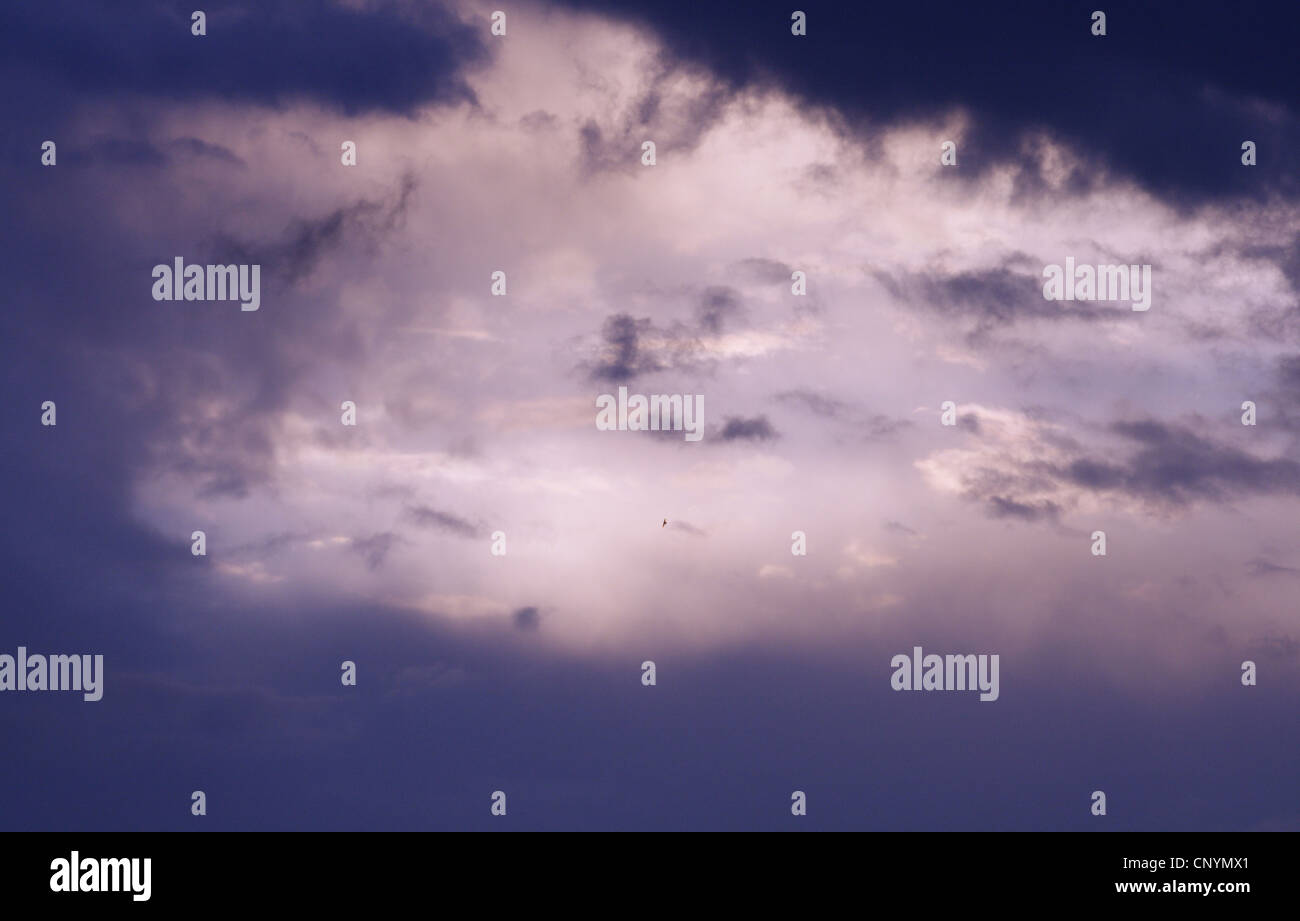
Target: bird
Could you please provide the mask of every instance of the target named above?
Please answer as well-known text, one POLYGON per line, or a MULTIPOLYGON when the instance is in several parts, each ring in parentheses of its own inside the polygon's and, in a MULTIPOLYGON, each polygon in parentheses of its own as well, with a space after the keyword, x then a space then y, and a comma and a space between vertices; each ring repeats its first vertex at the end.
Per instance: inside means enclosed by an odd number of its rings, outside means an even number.
POLYGON ((667 525, 667 521, 666 517, 663 521, 663 525, 662 523, 661 528, 667 525))

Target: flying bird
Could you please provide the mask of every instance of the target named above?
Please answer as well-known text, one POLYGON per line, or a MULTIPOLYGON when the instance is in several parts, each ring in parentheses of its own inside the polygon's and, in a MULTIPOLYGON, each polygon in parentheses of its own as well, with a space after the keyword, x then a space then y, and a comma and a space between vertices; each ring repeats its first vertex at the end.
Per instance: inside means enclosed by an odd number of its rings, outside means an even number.
POLYGON ((667 525, 667 521, 666 517, 663 521, 663 525, 662 523, 661 528, 667 525))

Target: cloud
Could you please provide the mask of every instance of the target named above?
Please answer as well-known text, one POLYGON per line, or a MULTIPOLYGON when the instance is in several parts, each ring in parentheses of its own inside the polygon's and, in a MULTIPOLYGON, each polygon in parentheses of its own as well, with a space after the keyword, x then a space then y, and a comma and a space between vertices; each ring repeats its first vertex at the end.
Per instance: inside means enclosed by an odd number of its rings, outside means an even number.
POLYGON ((541 109, 537 109, 521 117, 519 123, 522 128, 531 131, 541 131, 557 128, 560 122, 559 116, 541 109))
POLYGON ((941 123, 956 108, 968 114, 958 140, 958 167, 943 171, 949 183, 975 183, 1010 167, 1016 188, 1031 196, 1042 181, 1043 166, 1031 156, 1033 137, 1045 129, 1079 152, 1081 162, 1060 184, 1079 195, 1112 173, 1182 206, 1234 196, 1264 200, 1271 194, 1294 198, 1300 190, 1300 165, 1291 157, 1244 169, 1238 163, 1240 140, 1255 139, 1261 151, 1300 149, 1300 125, 1289 91, 1299 75, 1287 45, 1259 37, 1300 32, 1300 13, 1292 6, 1272 7, 1265 15, 1253 8, 1225 8, 1208 0, 1183 4, 1172 18, 1156 7, 1132 9, 1112 18, 1107 37, 1091 37, 1089 10, 1021 3, 990 13, 982 8, 933 0, 887 7, 862 6, 809 15, 808 37, 794 39, 774 22, 789 23, 789 10, 772 4, 739 20, 724 3, 688 4, 646 0, 568 0, 568 5, 651 25, 664 43, 666 60, 703 67, 731 91, 779 91, 791 94, 835 124, 846 137, 868 148, 888 126, 904 124, 925 126, 935 137, 928 165, 937 174, 941 123), (924 42, 930 65, 918 73, 912 49, 924 42), (1006 62, 1004 67, 988 68, 989 59, 1006 62))
POLYGON ((367 567, 372 570, 378 569, 384 562, 389 552, 394 545, 402 540, 395 532, 384 532, 364 538, 356 538, 352 539, 349 546, 351 551, 359 554, 365 559, 367 567))
POLYGON ((1294 495, 1300 492, 1300 464, 1288 458, 1261 459, 1237 447, 1215 442, 1184 427, 1152 420, 1114 422, 1110 429, 1139 448, 1124 462, 1114 464, 1100 458, 1078 458, 1065 466, 1062 473, 1067 481, 1092 490, 1111 491, 1181 505, 1197 500, 1224 501, 1239 495, 1294 495))
MULTIPOLYGON (((1285 559, 1295 508, 1278 500, 1233 510, 1198 495, 1265 495, 1278 470, 1242 476, 1229 448, 1262 463, 1295 458, 1294 433, 1270 406, 1254 430, 1229 417, 1240 399, 1295 381, 1271 362, 1291 339, 1240 335, 1192 348, 1175 333, 1186 320, 1249 332, 1249 311, 1286 313, 1295 297, 1275 253, 1242 259, 1251 246, 1292 237, 1296 209, 1242 198, 1188 215, 1166 207, 1061 136, 1000 163, 976 143, 997 120, 863 121, 874 143, 765 77, 691 123, 690 82, 654 86, 659 50, 644 32, 525 5, 486 68, 460 70, 479 107, 427 104, 340 118, 340 102, 263 103, 237 92, 89 91, 8 68, 10 121, 97 153, 80 168, 37 169, 35 146, 15 131, 0 170, 8 309, 0 315, 8 527, 0 534, 8 626, 32 648, 105 652, 112 676, 139 667, 203 688, 268 688, 273 697, 174 709, 163 684, 127 697, 74 733, 39 699, 11 710, 27 756, 9 760, 0 781, 23 794, 5 827, 185 823, 148 789, 200 769, 247 782, 244 814, 269 827, 364 827, 377 821, 466 827, 491 817, 456 793, 490 775, 526 777, 538 793, 521 822, 659 827, 700 815, 748 828, 768 793, 751 784, 716 813, 707 768, 754 758, 746 739, 769 739, 762 772, 843 788, 838 766, 860 762, 861 744, 833 729, 866 715, 886 750, 914 751, 936 733, 987 740, 1029 731, 1059 765, 1075 765, 1080 729, 1059 720, 1084 695, 1096 725, 1159 733, 1150 750, 1213 767, 1201 780, 1220 826, 1259 814, 1249 790, 1293 788, 1280 768, 1244 786, 1213 731, 1236 718, 1221 690, 1224 659, 1278 634, 1291 579, 1253 577, 1242 559, 1285 559), (1074 242, 1161 258, 1160 299, 1149 314, 1068 323, 1023 312, 1039 258, 1057 259, 1074 242), (663 374, 663 390, 706 393, 713 434, 729 411, 753 439, 710 452, 671 432, 638 437, 595 432, 588 376, 663 374), (944 708, 888 689, 888 658, 913 646, 998 650, 1019 691, 941 725, 944 708), (282 287, 257 313, 149 299, 149 266, 216 241, 266 264, 282 287), (628 789, 650 791, 664 771, 691 766, 689 810, 602 787, 601 762, 642 764, 628 789), (1090 523, 1103 503, 1115 543, 1105 579, 1053 516, 1090 523), (403 807, 449 739, 460 740, 443 800, 419 815, 403 807), (240 753, 307 721, 320 749, 279 742, 283 771, 249 773, 240 753), (117 771, 69 802, 66 773, 31 770, 52 758, 117 771), (627 721, 644 657, 660 659, 662 703, 627 721), (759 732, 678 734, 682 701, 704 702, 705 724, 739 720, 759 732), (1209 447, 1108 424, 1133 406, 1209 447), (610 170, 583 175, 577 129, 597 124, 610 170), (791 310, 787 268, 807 269, 819 311, 791 310), (1006 339, 976 361, 952 339, 984 327, 1006 339), (958 399, 963 426, 948 429, 914 407, 958 399), (666 126, 658 168, 637 165, 639 141, 666 126), (952 126, 962 166, 941 173, 934 148, 952 126), (510 557, 496 558, 469 533, 507 530, 510 557), (339 167, 337 141, 362 140, 362 167, 339 167), (510 270, 510 297, 487 296, 487 268, 510 270), (685 520, 664 536, 658 522, 705 509, 710 537, 685 520), (610 809, 566 811, 577 782, 610 809), (341 659, 358 662, 364 694, 338 684, 341 659), (1152 492, 1170 465, 1184 504, 1152 492), (402 542, 440 538, 436 566, 402 542), (38 428, 36 407, 56 398, 60 425, 38 428), (210 557, 192 558, 187 535, 205 527, 210 557), (890 298, 874 271, 931 305, 890 298), (342 398, 358 400, 359 425, 338 424, 342 398), (643 765, 647 725, 668 744, 643 765), (549 598, 547 631, 523 597, 549 598), (793 529, 807 531, 809 556, 790 556, 793 529), (385 784, 360 784, 380 752, 385 784), (320 698, 305 721, 286 697, 320 698)), ((1013 745, 964 746, 982 756, 917 782, 915 763, 881 761, 900 801, 885 811, 815 810, 809 821, 918 828, 988 825, 963 793, 1024 768, 1015 790, 1033 789, 1034 763, 1004 755, 1013 745)), ((1275 733, 1294 694, 1275 693, 1238 743, 1262 765, 1294 765, 1295 741, 1275 733)), ((1149 828, 1189 821, 1166 796, 1135 796, 1127 821, 1149 828)), ((1021 827, 1039 827, 1058 805, 1010 794, 996 811, 1021 827)), ((1219 137, 1219 173, 1266 186, 1219 137)), ((1135 769, 1131 745, 1093 752, 1112 775, 1135 769)), ((1085 94, 1058 99, 1056 117, 1108 100, 1085 94)), ((814 65, 782 26, 787 9, 762 25, 814 65)), ((811 42, 839 40, 815 10, 811 42)), ((1295 674, 1274 668, 1269 684, 1288 690, 1295 674)), ((229 6, 217 5, 210 27, 230 28, 229 6)))
POLYGON ((513 622, 516 628, 522 631, 533 631, 537 630, 540 624, 540 614, 538 608, 534 606, 528 606, 516 610, 512 616, 513 622))
POLYGON ((989 516, 996 518, 1015 518, 1030 522, 1042 520, 1058 521, 1061 509, 1056 503, 1044 500, 1033 504, 1024 503, 1001 496, 993 495, 985 499, 989 516))
POLYGON ((207 35, 192 36, 189 11, 164 2, 81 4, 67 0, 49 0, 39 10, 12 3, 0 10, 0 59, 12 78, 16 72, 32 83, 84 98, 131 94, 182 101, 211 100, 279 107, 307 99, 350 115, 374 112, 408 115, 429 104, 474 103, 474 95, 464 78, 464 70, 486 63, 485 28, 464 22, 440 4, 294 2, 287 0, 213 0, 205 4, 207 35), (357 49, 386 49, 381 67, 357 49))
POLYGON ((248 165, 243 159, 227 148, 219 144, 211 143, 195 137, 180 137, 167 142, 168 149, 180 155, 198 158, 204 158, 245 169, 248 165))
POLYGON ((300 532, 284 532, 273 534, 263 539, 230 548, 230 553, 237 555, 247 555, 256 557, 273 555, 282 551, 287 548, 305 543, 315 539, 311 534, 300 532))
POLYGON ((679 322, 668 328, 658 328, 648 316, 638 319, 623 313, 606 317, 601 332, 602 343, 596 350, 597 356, 580 362, 579 368, 585 368, 593 381, 629 382, 640 376, 666 370, 698 371, 705 359, 704 349, 695 332, 679 322))
POLYGON ((653 355, 649 355, 641 343, 642 336, 654 327, 648 317, 638 320, 626 314, 617 314, 606 318, 601 334, 606 345, 605 356, 590 371, 592 379, 617 382, 629 381, 642 374, 661 370, 663 366, 653 355))
POLYGON ((1005 268, 949 273, 900 273, 896 276, 877 271, 873 275, 892 295, 906 303, 921 307, 943 317, 973 320, 968 336, 977 341, 995 329, 1029 321, 1064 322, 1093 322, 1122 315, 1132 310, 1128 304, 1115 306, 1100 302, 1077 301, 1066 303, 1047 300, 1043 295, 1042 277, 1005 268))
POLYGON ((1065 434, 1059 425, 1016 413, 975 406, 967 408, 971 419, 978 419, 973 446, 940 451, 916 463, 934 486, 980 503, 991 517, 1054 522, 1086 496, 1138 502, 1153 510, 1174 511, 1199 502, 1222 504, 1246 495, 1300 495, 1300 464, 1286 457, 1260 458, 1232 444, 1220 443, 1183 425, 1148 419, 1116 421, 1093 433, 1094 445, 1086 446, 1065 434), (1120 451, 1108 451, 1107 436, 1117 436, 1120 451))
POLYGON ((1300 569, 1276 564, 1264 558, 1255 558, 1247 562, 1248 570, 1252 576, 1263 576, 1281 574, 1300 575, 1300 569))
POLYGON ((735 289, 726 287, 710 287, 704 291, 696 309, 697 322, 702 330, 715 335, 722 332, 724 326, 741 312, 741 300, 739 294, 735 289))
POLYGON ((413 506, 406 510, 406 516, 416 524, 422 527, 440 530, 460 537, 473 538, 479 536, 479 528, 467 521, 452 514, 440 511, 427 506, 413 506))
POLYGON ((242 242, 224 235, 218 237, 213 247, 213 258, 223 262, 240 262, 261 264, 264 272, 291 286, 309 275, 326 254, 348 242, 371 245, 399 228, 417 184, 413 174, 406 173, 388 201, 360 200, 317 218, 294 218, 276 242, 242 242))
POLYGON ((862 434, 868 440, 889 438, 914 425, 910 420, 894 418, 880 413, 872 413, 840 399, 807 389, 794 389, 776 394, 774 399, 783 404, 800 406, 816 416, 845 423, 862 434))
POLYGON ((794 271, 792 267, 780 261, 761 257, 751 257, 739 261, 732 266, 742 278, 766 284, 773 284, 789 282, 794 271))
POLYGON ((778 393, 775 397, 777 401, 798 404, 814 414, 819 416, 836 419, 844 418, 851 410, 849 405, 841 400, 809 390, 798 389, 778 393))
MULTIPOLYGON (((639 86, 627 95, 606 93, 606 108, 598 115, 587 117, 578 128, 579 164, 585 177, 590 178, 602 173, 619 173, 630 175, 647 168, 641 162, 643 141, 652 140, 655 145, 656 161, 680 158, 694 150, 725 113, 734 96, 733 90, 705 69, 660 55, 639 75, 639 86)), ((592 74, 589 79, 599 85, 609 78, 592 74)))
POLYGON ((777 438, 778 434, 764 414, 756 417, 747 419, 742 417, 727 417, 720 433, 721 441, 768 441, 777 438))

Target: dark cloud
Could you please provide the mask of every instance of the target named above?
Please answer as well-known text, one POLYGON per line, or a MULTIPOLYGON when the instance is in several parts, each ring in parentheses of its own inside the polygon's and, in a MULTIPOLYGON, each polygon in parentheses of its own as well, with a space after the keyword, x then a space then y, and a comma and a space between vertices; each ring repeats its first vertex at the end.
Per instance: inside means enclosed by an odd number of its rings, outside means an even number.
POLYGON ((595 120, 589 119, 578 129, 583 167, 587 172, 592 173, 605 169, 624 167, 635 157, 636 148, 609 150, 604 140, 600 126, 595 120))
POLYGON ((635 318, 629 314, 621 313, 606 317, 601 330, 601 342, 594 357, 581 361, 578 366, 594 381, 624 383, 646 374, 667 370, 699 371, 709 363, 699 336, 700 331, 681 323, 675 323, 665 328, 657 327, 649 317, 635 318))
POLYGON ((1053 502, 1045 501, 1032 504, 1020 502, 1003 496, 990 496, 986 501, 986 509, 991 518, 1014 518, 1030 522, 1044 520, 1057 521, 1062 508, 1053 502))
POLYGON ((869 412, 843 400, 808 389, 794 389, 776 394, 774 398, 777 402, 801 407, 816 416, 842 422, 859 432, 868 440, 873 440, 889 438, 914 424, 909 420, 895 418, 882 414, 869 412))
POLYGON ((365 559, 367 567, 372 570, 379 568, 383 563, 392 547, 401 540, 400 536, 392 532, 385 532, 362 538, 353 538, 350 544, 350 551, 359 554, 365 559))
POLYGON ((602 122, 589 118, 579 127, 580 167, 586 176, 608 171, 631 175, 648 168, 642 164, 643 143, 650 140, 655 144, 656 164, 671 160, 674 155, 693 150, 723 114, 734 93, 724 84, 689 62, 663 56, 655 72, 648 75, 649 86, 622 110, 609 113, 602 122), (704 86, 684 93, 672 84, 680 76, 688 76, 704 86))
POLYGON ((886 521, 883 526, 886 530, 907 536, 916 536, 918 532, 911 528, 897 521, 886 521))
POLYGON ((894 297, 943 317, 969 321, 967 337, 970 342, 981 342, 994 330, 1027 321, 1065 322, 1070 321, 1091 322, 1131 312, 1131 305, 1086 301, 1055 302, 1044 297, 1041 267, 1034 273, 1003 267, 984 271, 959 273, 954 275, 908 273, 892 276, 883 272, 874 272, 874 276, 894 297))
POLYGON ((400 228, 417 183, 413 174, 404 175, 398 187, 387 201, 360 200, 317 218, 295 218, 276 241, 259 243, 239 241, 227 236, 219 236, 213 247, 212 258, 222 263, 241 262, 261 264, 264 279, 269 275, 290 286, 309 275, 325 255, 350 240, 371 247, 379 240, 400 228))
POLYGON ((767 441, 777 438, 778 434, 766 417, 761 415, 756 417, 748 419, 740 417, 727 417, 720 433, 721 441, 736 441, 740 440, 759 441, 767 441))
MULTIPOLYGON (((0 765, 4 829, 183 829, 194 820, 165 791, 180 777, 201 777, 214 802, 239 802, 204 819, 215 829, 479 828, 491 820, 478 797, 486 777, 507 777, 531 790, 513 822, 528 828, 776 828, 788 820, 772 778, 790 778, 834 798, 805 819, 820 829, 1086 828, 1091 818, 1057 789, 1088 789, 1098 771, 1128 783, 1127 828, 1239 827, 1269 815, 1296 815, 1296 737, 1275 730, 1294 715, 1294 694, 1259 695, 1249 721, 1218 691, 1169 705, 1119 692, 1077 654, 1023 656, 998 705, 948 708, 889 690, 885 665, 901 646, 848 643, 849 661, 823 661, 803 648, 738 643, 702 653, 683 642, 652 693, 638 684, 636 664, 656 651, 563 656, 538 647, 539 607, 466 626, 436 612, 397 612, 380 603, 333 610, 317 599, 231 598, 214 571, 223 557, 275 553, 309 535, 286 531, 235 549, 185 492, 250 497, 234 518, 255 517, 277 463, 283 411, 294 402, 337 428, 337 400, 310 401, 315 372, 337 380, 357 370, 365 339, 341 317, 332 287, 265 300, 258 315, 148 301, 149 266, 212 234, 211 209, 170 221, 189 191, 150 158, 202 158, 219 180, 234 165, 210 140, 98 147, 77 171, 34 170, 35 146, 0 167, 0 239, 9 298, 0 318, 5 528, 0 529, 0 587, 7 633, 33 648, 106 654, 108 704, 25 695, 0 712, 5 738, 23 741, 0 765), (971 754, 960 766, 875 757, 879 751, 925 752, 938 737, 971 754), (1159 782, 1189 762, 1204 766, 1172 798, 1159 782), (147 196, 109 197, 142 169, 152 169, 147 196), (748 766, 726 798, 716 796, 718 766, 748 766), (207 525, 210 558, 190 556, 189 531, 207 525), (57 398, 59 426, 41 429, 34 407, 57 398), (339 662, 358 662, 361 688, 340 687, 339 662), (1079 758, 1081 738, 1119 738, 1079 758), (1041 764, 1062 765, 1058 784, 1042 785, 1041 764), (879 769, 866 780, 843 766, 871 762, 879 769), (175 512, 141 511, 151 498, 175 504, 175 512), (866 720, 871 738, 838 730, 866 720), (141 523, 144 513, 168 521, 163 532, 141 523), (1208 727, 1233 726, 1233 744, 1208 727), (608 765, 626 766, 612 788, 608 765)), ((375 101, 401 73, 442 73, 454 62, 405 52, 431 43, 401 44, 396 16, 375 29, 228 46, 219 63, 185 56, 191 44, 220 38, 237 9, 249 10, 239 28, 256 29, 259 6, 209 5, 210 37, 191 39, 184 6, 8 3, 0 12, 0 60, 13 110, 11 138, 47 127, 44 80, 81 105, 107 103, 101 92, 254 101, 318 92, 333 106, 409 111, 410 87, 375 101), (368 77, 334 98, 322 59, 345 78, 368 77), (305 74, 277 87, 275 76, 305 63, 305 74), (41 31, 12 28, 48 13, 41 31), (166 13, 166 43, 149 22, 166 13), (174 85, 160 78, 189 67, 174 85)), ((295 219, 243 197, 248 226, 260 226, 280 281, 297 281, 398 228, 400 207, 344 204, 295 219)), ((1115 432, 1121 451, 1071 449, 1074 476, 1118 493, 1146 481, 1131 453, 1153 452, 1147 476, 1184 450, 1146 432, 1115 432)), ((1030 467, 979 493, 1012 520, 1052 505, 1027 494, 1045 482, 1068 483, 1068 470, 1030 467)), ((690 325, 661 330, 646 320, 626 363, 636 374, 648 356, 672 369, 699 359, 690 325)), ((1194 496, 1204 483, 1276 485, 1276 475, 1238 476, 1236 458, 1216 441, 1179 477, 1194 496)), ((267 3, 272 25, 301 8, 308 26, 408 7, 267 3)), ((401 538, 391 531, 354 540, 351 552, 378 569, 401 538)), ((1177 153, 1154 118, 1151 136, 1124 125, 1137 144, 1177 153)), ((858 425, 861 411, 829 397, 827 417, 858 425)), ((663 119, 669 99, 640 98, 637 118, 663 119)), ((1295 640, 1282 636, 1256 645, 1295 658, 1295 640)), ((786 9, 761 24, 790 42, 786 9)), ((1093 105, 1085 94, 1058 97, 1059 111, 1093 105)), ((905 44, 884 59, 895 73, 912 52, 905 44)), ((825 13, 813 12, 812 43, 825 34, 825 13)), ((382 297, 365 320, 383 330, 382 297)), ((431 85, 414 93, 452 99, 431 85)), ((738 599, 737 623, 754 615, 738 599)), ((1060 621, 1088 621, 1066 607, 1060 621)))
POLYGON ((1287 279, 1294 293, 1300 295, 1300 232, 1295 232, 1289 242, 1280 247, 1267 249, 1263 254, 1277 265, 1287 279))
POLYGON ((419 526, 443 531, 460 537, 473 538, 479 536, 479 529, 473 524, 454 515, 425 506, 416 506, 406 509, 407 517, 419 526))
POLYGON ((1300 400, 1300 355, 1287 355, 1277 359, 1275 369, 1276 382, 1286 400, 1300 400))
POLYGON ((1262 576, 1282 574, 1295 575, 1300 575, 1300 569, 1276 564, 1264 558, 1256 558, 1247 562, 1248 571, 1254 576, 1262 576))
POLYGON ((641 345, 641 337, 653 327, 649 318, 636 319, 626 314, 617 314, 606 318, 601 334, 605 344, 604 357, 591 370, 591 377, 595 380, 620 382, 633 380, 638 375, 661 370, 663 365, 641 345))
POLYGON ((797 404, 802 406, 814 414, 819 416, 836 419, 843 418, 851 411, 850 406, 843 401, 810 390, 796 389, 775 394, 775 399, 781 402, 797 404))
POLYGON ((382 2, 359 5, 316 0, 210 0, 201 5, 207 16, 207 35, 191 36, 190 9, 157 0, 84 4, 66 0, 52 0, 37 5, 5 4, 0 10, 0 58, 8 87, 36 85, 44 97, 58 92, 77 99, 132 95, 179 100, 206 99, 277 106, 305 99, 354 115, 374 111, 409 115, 425 104, 475 101, 461 72, 486 60, 486 25, 465 23, 439 4, 382 2))
POLYGON ((1235 246, 1225 242, 1206 249, 1204 258, 1217 259, 1225 254, 1240 260, 1254 260, 1258 265, 1248 266, 1249 270, 1267 274, 1269 267, 1275 268, 1286 280, 1294 296, 1247 308, 1244 322, 1226 323, 1226 328, 1216 329, 1219 338, 1227 338, 1247 332, 1256 338, 1272 341, 1294 341, 1300 334, 1300 233, 1293 233, 1278 244, 1235 246))
POLYGON ((305 533, 291 532, 283 532, 255 542, 241 545, 231 549, 232 554, 245 555, 256 558, 275 554, 288 547, 314 539, 313 535, 305 533))
POLYGON ((741 300, 739 294, 735 289, 726 287, 710 287, 703 292, 696 309, 696 318, 701 329, 708 333, 717 334, 722 332, 724 326, 741 312, 741 300))
MULTIPOLYGON (((224 238, 204 220, 147 222, 131 227, 118 219, 105 192, 121 181, 122 167, 91 160, 85 170, 91 182, 56 181, 42 188, 18 181, 12 166, 0 182, 0 208, 27 230, 5 240, 11 260, 6 274, 24 295, 2 320, 7 364, 24 393, 31 387, 58 400, 63 444, 96 462, 100 471, 93 479, 105 493, 105 514, 133 490, 138 475, 176 475, 199 496, 242 498, 269 480, 276 461, 273 447, 288 403, 302 395, 301 379, 317 367, 346 367, 363 355, 363 337, 342 317, 335 298, 315 293, 303 304, 283 285, 344 248, 351 264, 373 252, 399 225, 414 182, 401 182, 387 198, 346 203, 324 218, 275 219, 286 231, 263 246, 224 238), (150 265, 184 253, 192 263, 205 248, 219 252, 220 262, 260 262, 281 287, 273 292, 264 274, 261 311, 233 314, 216 304, 188 310, 149 299, 150 265), (77 272, 65 270, 67 252, 77 252, 77 272), (41 307, 52 301, 64 305, 56 314, 41 307)), ((159 202, 178 192, 182 180, 163 169, 150 179, 159 202)), ((197 155, 217 166, 221 155, 186 142, 181 156, 197 155)), ((337 421, 337 401, 321 400, 318 419, 337 421)))
POLYGON ((1214 441, 1184 425, 1148 420, 1114 422, 1104 429, 1129 450, 1111 452, 1104 456, 1079 445, 1074 439, 1048 439, 1060 452, 1075 455, 1062 461, 1018 461, 1007 454, 961 471, 964 497, 980 502, 991 517, 1013 517, 1028 521, 1057 520, 1077 490, 1125 498, 1153 508, 1172 510, 1198 502, 1227 503, 1239 497, 1265 495, 1300 496, 1300 463, 1285 457, 1261 459, 1234 445, 1214 441))
POLYGON ((531 131, 538 131, 556 128, 560 122, 558 116, 540 109, 531 112, 521 117, 519 122, 521 127, 531 131))
MULTIPOLYGON (((648 293, 677 297, 685 294, 695 299, 691 322, 674 321, 662 326, 658 325, 649 317, 637 317, 625 312, 610 315, 604 320, 600 334, 601 342, 594 349, 595 354, 579 362, 577 367, 595 381, 628 382, 639 376, 665 370, 677 370, 695 373, 711 370, 721 360, 709 351, 707 340, 735 326, 745 312, 741 293, 733 287, 712 284, 701 289, 685 286, 667 291, 652 288, 648 293)), ((591 348, 579 339, 579 348, 591 348)))
POLYGON ((1103 460, 1083 458, 1061 471, 1068 481, 1093 490, 1118 490, 1129 494, 1176 504, 1184 504, 1197 499, 1221 501, 1243 494, 1300 494, 1300 463, 1286 458, 1260 459, 1235 446, 1213 442, 1185 427, 1149 420, 1132 422, 1115 422, 1111 430, 1140 447, 1126 462, 1115 464, 1103 460))
POLYGON ((168 148, 177 154, 186 155, 197 158, 205 158, 225 163, 243 168, 247 166, 244 160, 226 147, 208 142, 195 137, 181 137, 168 142, 168 148))
POLYGON ((534 606, 528 606, 516 610, 512 616, 514 626, 518 629, 524 631, 532 631, 537 630, 540 624, 540 616, 539 609, 534 606))
POLYGON ((794 270, 788 265, 782 262, 766 258, 753 257, 745 259, 735 263, 734 268, 742 278, 761 283, 773 284, 791 281, 791 276, 794 270))
MULTIPOLYGON (((885 6, 847 4, 808 10, 808 35, 790 35, 791 7, 772 0, 758 0, 737 17, 731 5, 685 0, 567 0, 570 6, 600 11, 652 26, 666 43, 670 59, 704 66, 727 88, 779 89, 835 114, 833 121, 856 139, 870 139, 883 123, 933 123, 958 106, 972 112, 971 127, 958 150, 959 166, 944 173, 946 181, 961 182, 1008 163, 1017 170, 1016 188, 1030 194, 1042 182, 1030 140, 1045 127, 1085 162, 1087 172, 1067 178, 1067 192, 1082 190, 1101 169, 1131 177, 1148 190, 1179 205, 1232 196, 1262 199, 1275 192, 1293 198, 1300 187, 1300 162, 1286 153, 1300 148, 1300 125, 1293 104, 1300 66, 1287 38, 1300 32, 1300 9, 1293 4, 1226 6, 1204 0, 1167 7, 1156 3, 1110 10, 1107 36, 1090 35, 1092 4, 1014 0, 991 7, 932 0, 885 6), (1240 166, 1240 143, 1248 138, 1259 144, 1259 166, 1240 166), (919 49, 924 49, 925 67, 917 67, 919 49)), ((935 127, 934 168, 938 173, 939 129, 935 127)))
POLYGON ((903 430, 912 427, 915 423, 910 420, 893 418, 882 414, 875 414, 869 416, 862 421, 861 430, 868 440, 892 437, 903 430))

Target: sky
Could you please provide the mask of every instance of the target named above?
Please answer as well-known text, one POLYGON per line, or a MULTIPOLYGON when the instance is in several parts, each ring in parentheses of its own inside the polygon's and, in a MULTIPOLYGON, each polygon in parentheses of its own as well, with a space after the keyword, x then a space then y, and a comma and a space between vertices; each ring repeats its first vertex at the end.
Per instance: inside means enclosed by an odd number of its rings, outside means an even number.
POLYGON ((1300 587, 1300 208, 1299 11, 1287 3, 1106 5, 1106 35, 1093 35, 1092 3, 806 5, 806 35, 792 35, 790 3, 206 1, 206 35, 175 2, 7 3, 0 13, 3 119, 0 343, 7 527, 0 533, 0 653, 104 655, 103 694, 0 692, 0 827, 9 830, 1300 830, 1300 630, 1294 600, 1300 587), (260 304, 153 299, 153 266, 186 263, 261 265, 260 304), (893 658, 924 652, 999 656, 1000 694, 895 690, 893 658), (702 398, 704 436, 598 428, 597 400, 620 391, 702 398), (1150 305, 1044 298, 1044 268, 1076 263, 1151 266, 1150 305))

